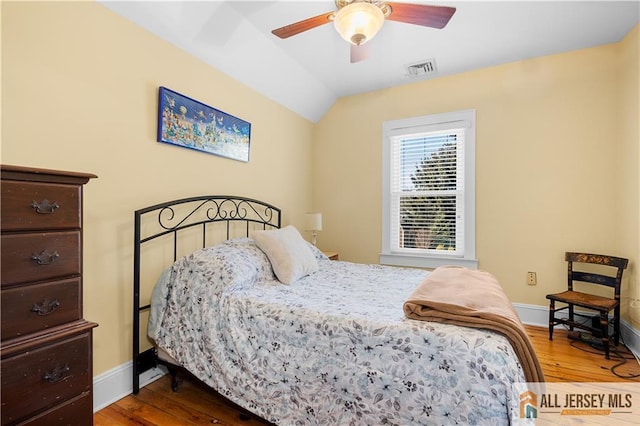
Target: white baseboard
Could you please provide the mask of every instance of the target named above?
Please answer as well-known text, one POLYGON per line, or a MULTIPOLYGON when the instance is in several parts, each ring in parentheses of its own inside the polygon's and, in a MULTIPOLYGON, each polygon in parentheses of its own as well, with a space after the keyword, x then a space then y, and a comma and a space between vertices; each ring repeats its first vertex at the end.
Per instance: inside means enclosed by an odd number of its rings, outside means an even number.
POLYGON ((527 325, 531 325, 543 327, 548 327, 549 321, 548 317, 549 313, 548 306, 530 305, 531 304, 512 303, 522 323, 527 325))
MULTIPOLYGON (((103 408, 132 393, 132 361, 127 362, 93 378, 94 387, 93 400, 94 412, 103 408)), ((548 327, 548 307, 528 304, 514 303, 514 307, 521 320, 525 324, 544 327, 548 327)), ((621 335, 625 344, 637 357, 640 353, 640 331, 625 321, 621 320, 621 335)), ((140 388, 164 376, 168 371, 162 366, 144 372, 140 378, 140 388)))
MULTIPOLYGON (((97 376, 93 379, 93 401, 94 413, 107 406, 132 393, 133 389, 132 378, 132 360, 125 363, 97 376)), ((140 375, 140 387, 143 387, 165 375, 168 372, 164 366, 159 366, 145 372, 140 375)))

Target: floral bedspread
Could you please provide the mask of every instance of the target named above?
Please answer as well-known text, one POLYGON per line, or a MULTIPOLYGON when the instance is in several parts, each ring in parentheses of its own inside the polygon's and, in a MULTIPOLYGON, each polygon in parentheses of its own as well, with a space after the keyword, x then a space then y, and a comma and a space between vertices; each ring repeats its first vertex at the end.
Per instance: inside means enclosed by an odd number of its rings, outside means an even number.
POLYGON ((316 250, 320 270, 287 286, 275 279, 268 260, 250 239, 236 239, 194 253, 176 262, 154 290, 151 335, 159 346, 201 380, 231 400, 269 421, 282 425, 331 425, 508 424, 519 403, 511 383, 525 381, 523 372, 511 346, 503 336, 488 331, 406 319, 402 307, 405 300, 426 275, 426 271, 331 261, 316 250))

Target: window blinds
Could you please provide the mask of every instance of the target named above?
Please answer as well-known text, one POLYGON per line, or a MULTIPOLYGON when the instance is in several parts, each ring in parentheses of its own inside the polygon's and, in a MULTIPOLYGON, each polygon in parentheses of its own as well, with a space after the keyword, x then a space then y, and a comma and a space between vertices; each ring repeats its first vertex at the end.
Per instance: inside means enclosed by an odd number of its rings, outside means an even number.
POLYGON ((457 129, 450 129, 391 136, 391 192, 391 219, 390 223, 391 251, 399 253, 409 253, 417 251, 462 257, 464 253, 464 227, 461 222, 464 216, 464 138, 465 132, 464 125, 457 129))

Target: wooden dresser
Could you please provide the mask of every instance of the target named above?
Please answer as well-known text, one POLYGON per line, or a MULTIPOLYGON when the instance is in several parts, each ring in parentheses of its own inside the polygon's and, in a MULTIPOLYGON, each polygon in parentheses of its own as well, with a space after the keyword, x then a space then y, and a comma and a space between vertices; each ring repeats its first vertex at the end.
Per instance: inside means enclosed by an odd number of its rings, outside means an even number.
POLYGON ((1 165, 1 172, 1 256, 0 274, 1 294, 0 352, 1 356, 1 424, 91 425, 93 420, 92 369, 92 329, 98 325, 83 319, 82 290, 82 186, 97 176, 90 174, 1 165))

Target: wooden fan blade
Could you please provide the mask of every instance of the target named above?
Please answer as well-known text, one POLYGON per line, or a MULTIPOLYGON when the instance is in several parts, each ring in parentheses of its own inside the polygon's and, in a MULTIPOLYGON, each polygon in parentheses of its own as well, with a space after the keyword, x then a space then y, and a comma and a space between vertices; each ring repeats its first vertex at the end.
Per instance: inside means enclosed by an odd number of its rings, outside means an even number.
POLYGON ((368 43, 364 43, 366 44, 358 45, 350 44, 350 63, 356 63, 368 59, 370 55, 368 43))
POLYGON ((285 26, 272 31, 273 34, 283 39, 296 35, 303 32, 317 27, 327 23, 331 22, 331 16, 336 12, 330 12, 310 18, 294 23, 285 26))
POLYGON ((436 6, 402 3, 386 2, 391 8, 391 14, 385 19, 401 22, 441 29, 445 27, 455 12, 457 8, 442 6, 436 6))

